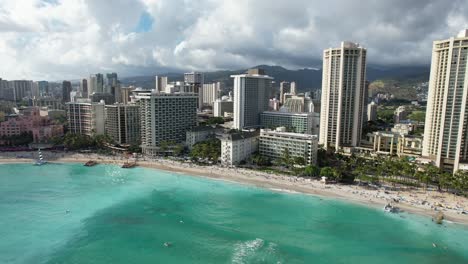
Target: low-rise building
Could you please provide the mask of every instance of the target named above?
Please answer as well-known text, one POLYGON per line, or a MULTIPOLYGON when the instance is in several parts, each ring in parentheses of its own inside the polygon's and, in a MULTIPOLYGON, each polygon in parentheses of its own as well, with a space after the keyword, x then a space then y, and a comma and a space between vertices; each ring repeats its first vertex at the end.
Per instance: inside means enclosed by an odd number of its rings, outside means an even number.
POLYGON ((381 154, 385 155, 410 156, 420 156, 422 151, 422 137, 414 136, 409 135, 396 132, 380 131, 375 132, 367 134, 365 139, 361 143, 361 147, 356 149, 362 152, 381 154))
POLYGON ((115 104, 113 105, 105 105, 106 113, 106 119, 105 124, 106 134, 112 138, 115 142, 121 145, 130 145, 138 143, 140 139, 140 114, 138 105, 120 104, 115 104))
POLYGON ((245 161, 250 155, 258 150, 258 140, 259 134, 255 131, 253 132, 243 132, 228 134, 221 138, 221 163, 224 165, 238 165, 241 161, 245 161))
POLYGON ((231 100, 216 100, 213 105, 213 115, 216 117, 225 117, 225 114, 228 113, 233 113, 233 101, 231 100))
POLYGON ((46 142, 53 137, 62 136, 63 134, 63 126, 54 123, 50 120, 48 116, 41 116, 39 107, 32 107, 25 110, 21 111, 22 114, 13 116, 8 118, 7 120, 0 123, 0 137, 4 137, 17 136, 28 132, 32 134, 34 143, 41 143, 46 142))
POLYGON ((46 107, 49 109, 58 109, 63 110, 65 109, 65 105, 63 104, 61 99, 56 98, 52 97, 38 97, 40 98, 35 98, 32 100, 33 106, 38 107, 46 107))
POLYGON ((196 126, 198 127, 194 127, 186 132, 186 145, 190 150, 197 143, 206 140, 215 136, 216 128, 215 128, 211 126, 196 126))
POLYGON ((391 130, 392 132, 397 133, 404 135, 407 135, 416 130, 417 125, 415 123, 409 122, 405 122, 403 123, 399 123, 394 125, 394 126, 391 130))
POLYGON ((259 153, 264 156, 273 159, 273 160, 282 158, 286 151, 289 152, 290 157, 303 157, 306 164, 317 164, 318 137, 315 135, 311 135, 285 132, 285 128, 277 128, 276 130, 262 129, 260 132, 259 149, 259 153))
POLYGON ((71 102, 66 104, 67 118, 69 126, 68 128, 70 133, 92 136, 95 134, 105 134, 105 106, 104 102, 97 103, 81 102, 71 102))
POLYGON ((261 114, 261 127, 266 128, 273 129, 279 127, 285 127, 288 131, 296 133, 318 135, 319 131, 320 119, 320 114, 315 112, 303 113, 280 112, 272 111, 266 111, 261 114))

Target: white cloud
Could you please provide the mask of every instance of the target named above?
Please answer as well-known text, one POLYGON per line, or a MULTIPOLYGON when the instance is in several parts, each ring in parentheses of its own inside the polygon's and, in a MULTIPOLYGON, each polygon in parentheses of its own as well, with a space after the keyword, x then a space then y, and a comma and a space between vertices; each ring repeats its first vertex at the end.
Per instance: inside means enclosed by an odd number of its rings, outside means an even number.
POLYGON ((406 1, 402 0, 388 1, 363 0, 359 1, 336 0, 320 1, 298 0, 197 0, 120 0, 112 1, 90 0, 0 0, 0 77, 8 79, 24 78, 31 79, 76 79, 92 73, 107 70, 115 71, 122 75, 142 75, 170 69, 193 70, 208 70, 246 67, 264 63, 282 65, 289 67, 316 67, 324 48, 338 45, 343 39, 358 42, 368 48, 369 62, 376 64, 398 64, 419 65, 429 63, 432 41, 452 36, 468 25, 468 7, 463 0, 406 1), (154 19, 150 31, 137 31, 141 15, 146 12, 154 19))

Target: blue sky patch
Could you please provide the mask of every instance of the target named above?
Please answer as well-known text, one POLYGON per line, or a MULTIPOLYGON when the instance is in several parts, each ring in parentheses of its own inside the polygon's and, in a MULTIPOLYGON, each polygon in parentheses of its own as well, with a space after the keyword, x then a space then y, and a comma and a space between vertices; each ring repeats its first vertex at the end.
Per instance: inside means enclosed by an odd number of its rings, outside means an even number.
POLYGON ((137 32, 147 32, 151 30, 153 25, 154 20, 152 16, 147 12, 143 12, 140 16, 140 18, 135 30, 137 32))

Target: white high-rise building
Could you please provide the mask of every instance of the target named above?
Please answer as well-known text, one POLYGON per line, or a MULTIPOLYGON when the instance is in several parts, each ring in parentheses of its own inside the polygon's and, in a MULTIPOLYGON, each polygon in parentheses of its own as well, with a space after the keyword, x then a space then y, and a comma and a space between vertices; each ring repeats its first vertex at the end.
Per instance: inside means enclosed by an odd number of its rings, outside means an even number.
POLYGON ((105 121, 105 130, 106 134, 112 138, 115 142, 121 145, 128 145, 135 144, 139 142, 141 136, 140 131, 140 114, 138 105, 122 104, 115 104, 111 105, 105 105, 105 112, 106 116, 105 121))
POLYGON ((202 91, 203 99, 203 105, 206 105, 213 106, 213 103, 218 99, 219 99, 220 92, 222 88, 221 87, 221 82, 215 82, 217 83, 203 84, 203 93, 202 91))
POLYGON ((373 100, 367 107, 367 121, 376 121, 377 119, 377 105, 373 100))
POLYGON ((189 73, 185 73, 184 76, 184 81, 185 83, 190 85, 191 87, 191 91, 189 92, 192 92, 198 95, 198 102, 197 104, 200 111, 203 106, 203 91, 204 77, 203 73, 197 72, 191 72, 189 73))
POLYGON ((154 155, 159 152, 161 143, 166 142, 183 142, 186 138, 186 132, 197 125, 197 95, 192 93, 156 93, 135 91, 136 104, 140 107, 141 139, 143 153, 150 155, 154 155))
POLYGON ((280 83, 280 101, 281 105, 283 105, 285 101, 284 95, 291 92, 291 84, 289 82, 283 81, 281 82, 280 83))
POLYGON ((265 111, 268 111, 269 105, 269 97, 271 90, 273 78, 265 74, 263 70, 259 69, 251 69, 245 74, 231 76, 234 80, 234 113, 233 128, 241 130, 247 128, 256 128, 260 126, 260 114, 265 111))
POLYGON ((454 172, 460 169, 468 169, 468 110, 467 106, 468 90, 467 71, 468 67, 468 30, 464 30, 457 36, 446 40, 434 41, 433 46, 432 59, 425 127, 422 155, 433 160, 437 166, 450 170, 454 172))
POLYGON ((97 92, 97 77, 94 75, 90 75, 90 76, 87 82, 88 88, 88 97, 87 95, 88 99, 92 94, 97 92))
POLYGON ((69 132, 77 134, 82 134, 92 136, 95 134, 105 134, 105 106, 104 102, 97 103, 81 102, 71 102, 66 104, 66 109, 69 128, 69 132))
POLYGON ((297 95, 297 91, 296 82, 291 82, 290 85, 290 93, 294 95, 297 95))
POLYGON ((155 76, 155 90, 159 92, 164 92, 168 83, 168 77, 166 76, 155 76))
POLYGON ((323 68, 321 106, 320 144, 323 144, 325 148, 333 148, 338 151, 343 147, 347 146, 351 147, 358 146, 360 142, 366 98, 365 99, 366 75, 366 49, 355 43, 347 42, 342 42, 340 48, 331 48, 324 50, 323 59, 323 68))

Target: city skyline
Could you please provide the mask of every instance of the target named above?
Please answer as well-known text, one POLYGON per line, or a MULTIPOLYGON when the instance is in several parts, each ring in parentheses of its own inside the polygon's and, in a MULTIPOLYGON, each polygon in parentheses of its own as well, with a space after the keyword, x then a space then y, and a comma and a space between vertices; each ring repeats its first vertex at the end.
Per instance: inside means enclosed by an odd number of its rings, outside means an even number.
POLYGON ((456 33, 468 24, 467 8, 462 1, 428 1, 421 3, 408 3, 400 1, 385 3, 370 1, 358 2, 334 1, 333 5, 343 8, 328 10, 327 6, 318 2, 302 1, 277 1, 273 4, 260 1, 200 1, 196 3, 181 3, 173 1, 127 0, 109 4, 99 1, 60 1, 26 0, 17 1, 3 0, 0 9, 0 31, 3 36, 0 41, 0 57, 3 63, 0 67, 3 79, 75 80, 96 72, 117 72, 122 76, 150 75, 158 72, 185 71, 205 71, 246 68, 261 64, 278 65, 293 69, 308 67, 321 67, 321 51, 341 41, 364 43, 369 52, 369 64, 382 65, 430 65, 431 41, 444 39, 456 33), (269 12, 257 12, 254 20, 245 18, 261 8, 269 12), (333 20, 338 16, 348 23, 337 23, 333 20))

